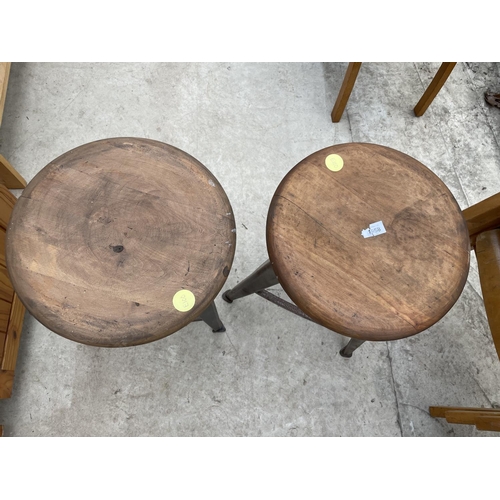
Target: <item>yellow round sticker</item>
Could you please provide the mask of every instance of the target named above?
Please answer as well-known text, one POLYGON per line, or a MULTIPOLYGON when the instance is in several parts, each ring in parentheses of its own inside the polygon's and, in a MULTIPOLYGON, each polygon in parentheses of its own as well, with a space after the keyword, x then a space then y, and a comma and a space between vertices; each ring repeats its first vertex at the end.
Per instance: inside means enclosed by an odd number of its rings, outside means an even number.
POLYGON ((191 291, 187 290, 180 290, 174 295, 173 300, 173 304, 176 310, 183 312, 186 312, 192 309, 195 303, 195 296, 191 291))
POLYGON ((331 154, 326 157, 325 162, 326 165, 328 169, 335 172, 339 171, 343 168, 344 162, 341 156, 337 154, 331 154))

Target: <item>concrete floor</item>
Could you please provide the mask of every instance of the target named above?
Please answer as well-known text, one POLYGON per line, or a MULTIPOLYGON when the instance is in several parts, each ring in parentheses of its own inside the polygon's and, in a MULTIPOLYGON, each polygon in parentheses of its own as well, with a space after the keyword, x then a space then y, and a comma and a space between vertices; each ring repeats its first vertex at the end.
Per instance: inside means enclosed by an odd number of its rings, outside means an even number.
MULTIPOLYGON (((216 302, 228 332, 216 335, 197 322, 166 338, 145 346, 117 349, 94 348, 73 343, 51 332, 26 313, 12 399, 0 401, 0 420, 7 436, 494 436, 428 416, 429 405, 485 406, 500 404, 500 367, 485 317, 476 264, 474 259, 464 292, 449 314, 427 331, 406 340, 366 344, 348 361, 337 354, 346 338, 300 318, 254 295, 230 306, 218 298, 216 302)), ((416 118, 411 111, 439 67, 439 63, 364 63, 341 123, 331 124, 330 115, 347 63, 211 64, 13 64, 0 136, 0 151, 28 181, 53 158, 78 145, 105 137, 128 136, 146 137, 169 143, 196 157, 217 176, 232 203, 238 229, 235 261, 225 289, 243 279, 266 258, 265 222, 270 199, 283 176, 305 156, 328 145, 354 141, 371 142, 393 147, 418 159, 441 177, 464 208, 500 191, 500 110, 484 104, 483 90, 500 87, 500 65, 495 63, 459 63, 424 117, 416 118)))

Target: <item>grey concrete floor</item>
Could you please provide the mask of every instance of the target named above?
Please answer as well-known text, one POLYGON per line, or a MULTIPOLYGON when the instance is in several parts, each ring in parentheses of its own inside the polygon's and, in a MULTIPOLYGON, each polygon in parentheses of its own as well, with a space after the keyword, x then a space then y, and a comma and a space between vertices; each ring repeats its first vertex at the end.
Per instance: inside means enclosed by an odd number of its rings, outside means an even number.
MULTIPOLYGON (((26 313, 12 399, 0 401, 0 420, 7 436, 494 436, 469 426, 452 425, 429 416, 429 405, 490 406, 500 403, 500 365, 491 339, 482 301, 476 262, 473 257, 468 281, 458 302, 444 318, 427 331, 406 340, 366 344, 348 361, 337 354, 346 341, 344 337, 293 315, 255 295, 230 306, 218 298, 216 302, 228 332, 216 335, 198 322, 159 341, 138 347, 115 349, 95 348, 73 343, 49 331, 26 313)), ((301 159, 319 149, 333 144, 357 141, 383 144, 415 157, 441 177, 464 208, 500 191, 500 110, 484 104, 483 90, 500 87, 500 65, 496 63, 459 63, 425 115, 417 119, 411 111, 439 67, 439 63, 364 63, 341 123, 331 124, 330 115, 347 63, 82 64, 13 63, 0 137, 0 151, 28 181, 53 158, 81 144, 106 137, 128 136, 145 137, 169 143, 196 157, 216 175, 230 198, 238 225, 236 257, 225 288, 233 286, 266 259, 265 222, 270 199, 283 176, 301 159)))

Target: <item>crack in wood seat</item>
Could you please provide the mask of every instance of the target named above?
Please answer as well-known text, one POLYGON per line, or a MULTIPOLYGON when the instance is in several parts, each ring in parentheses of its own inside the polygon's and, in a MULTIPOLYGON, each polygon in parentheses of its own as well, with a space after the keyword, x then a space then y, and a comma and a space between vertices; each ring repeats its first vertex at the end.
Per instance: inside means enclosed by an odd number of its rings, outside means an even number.
POLYGON ((8 267, 14 288, 30 313, 50 330, 71 340, 89 345, 111 347, 138 345, 157 340, 175 332, 200 316, 215 298, 228 276, 235 250, 235 224, 231 206, 224 190, 211 172, 192 156, 172 146, 157 141, 135 138, 114 138, 89 143, 67 152, 43 168, 28 185, 14 208, 8 229, 6 247, 8 267), (173 306, 173 296, 180 290, 190 290, 196 301, 190 310, 183 312, 173 306))
POLYGON ((365 143, 352 143, 333 146, 317 152, 304 159, 287 174, 277 189, 269 209, 267 225, 267 244, 271 265, 284 290, 300 309, 317 322, 334 331, 355 339, 380 341, 404 338, 425 330, 442 318, 458 299, 464 287, 469 269, 470 247, 467 227, 461 211, 451 192, 439 178, 416 159, 388 147, 365 143), (377 221, 382 221, 387 233, 364 239, 361 232, 377 221), (326 167, 325 160, 332 153, 343 158, 343 168, 335 172, 326 167))

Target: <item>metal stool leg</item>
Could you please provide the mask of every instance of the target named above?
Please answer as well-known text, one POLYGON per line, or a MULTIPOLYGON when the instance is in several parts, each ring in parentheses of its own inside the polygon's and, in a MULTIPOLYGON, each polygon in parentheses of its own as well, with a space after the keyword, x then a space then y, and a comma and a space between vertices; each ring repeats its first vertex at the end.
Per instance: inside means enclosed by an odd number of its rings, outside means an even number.
POLYGON ((214 302, 211 303, 204 312, 200 315, 198 320, 204 321, 207 325, 211 327, 213 332, 225 332, 226 329, 219 317, 216 307, 214 302))
POLYGON ((347 345, 343 348, 341 349, 339 353, 342 357, 349 358, 351 357, 353 352, 365 342, 364 340, 354 339, 356 338, 351 338, 347 345))
POLYGON ((235 300, 254 293, 279 283, 279 281, 274 272, 269 260, 268 260, 255 271, 232 289, 226 291, 222 296, 222 297, 226 302, 231 303, 235 300))

